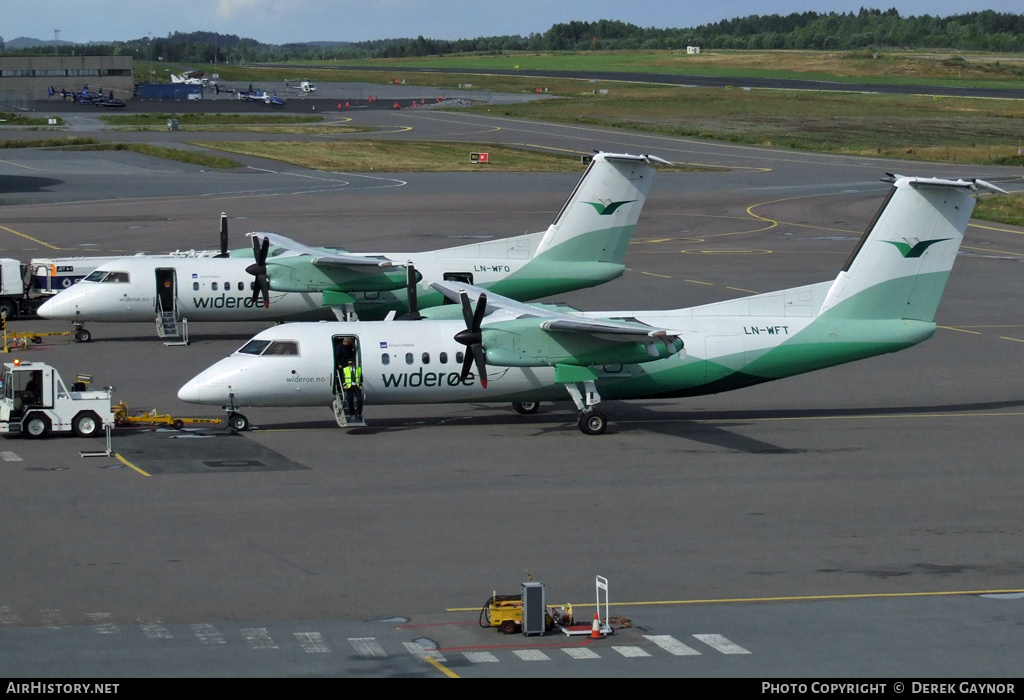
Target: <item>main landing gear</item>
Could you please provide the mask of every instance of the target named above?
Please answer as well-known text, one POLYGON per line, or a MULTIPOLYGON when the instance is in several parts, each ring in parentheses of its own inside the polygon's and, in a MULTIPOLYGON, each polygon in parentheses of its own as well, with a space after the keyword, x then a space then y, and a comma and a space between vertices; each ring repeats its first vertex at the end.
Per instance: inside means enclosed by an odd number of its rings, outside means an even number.
POLYGON ((607 420, 604 414, 595 408, 602 399, 597 391, 595 381, 591 380, 580 382, 568 383, 564 385, 579 411, 577 422, 578 427, 586 435, 598 435, 604 433, 607 427, 607 420))
MULTIPOLYGON (((579 410, 577 418, 577 425, 584 434, 591 435, 599 435, 605 432, 607 425, 607 417, 594 407, 602 400, 596 389, 595 382, 591 380, 566 384, 566 389, 579 410)), ((522 415, 533 415, 539 410, 539 401, 515 401, 511 404, 515 411, 522 415)))

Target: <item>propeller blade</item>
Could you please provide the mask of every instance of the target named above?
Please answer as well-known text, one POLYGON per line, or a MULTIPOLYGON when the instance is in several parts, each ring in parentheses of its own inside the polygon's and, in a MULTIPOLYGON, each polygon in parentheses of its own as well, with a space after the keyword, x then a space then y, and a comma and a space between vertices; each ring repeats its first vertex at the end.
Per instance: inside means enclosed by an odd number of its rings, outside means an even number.
POLYGON ((220 254, 216 257, 228 257, 228 225, 226 213, 222 212, 221 216, 220 239, 220 254))
POLYGON ((411 260, 407 265, 407 294, 409 309, 409 316, 413 318, 419 318, 418 305, 418 292, 417 281, 418 283, 417 273, 411 260))
POLYGON ((482 344, 478 343, 471 346, 472 351, 476 364, 479 378, 481 386, 486 389, 487 387, 487 376, 484 350, 482 344))
POLYGON ((472 321, 472 330, 476 333, 480 332, 482 320, 486 312, 486 308, 487 298, 485 294, 480 294, 478 300, 476 309, 472 321))
MULTIPOLYGON (((252 292, 251 302, 254 306, 259 299, 260 293, 260 276, 256 274, 256 278, 252 284, 253 294, 252 292)), ((251 272, 249 268, 247 268, 246 272, 251 272)))
POLYGON ((460 375, 460 381, 465 381, 468 376, 473 364, 474 356, 470 346, 467 346, 467 350, 465 354, 460 375))
POLYGON ((472 332, 473 322, 473 315, 468 296, 465 291, 460 291, 460 299, 462 307, 465 324, 468 331, 472 332))
POLYGON ((466 346, 466 350, 459 381, 465 381, 475 361, 480 384, 483 388, 487 388, 486 357, 482 342, 481 322, 486 312, 486 294, 481 294, 478 299, 476 310, 472 309, 468 296, 465 291, 460 291, 460 298, 464 318, 467 328, 457 333, 453 338, 458 342, 466 346))
POLYGON ((257 263, 265 268, 269 249, 270 242, 269 237, 264 237, 258 253, 257 263))
POLYGON ((264 308, 269 308, 270 304, 269 291, 269 280, 265 274, 259 277, 259 288, 262 293, 264 308))
POLYGON ((260 242, 258 236, 252 236, 252 243, 255 262, 246 267, 246 272, 254 276, 252 302, 255 306, 259 299, 262 292, 263 306, 269 309, 269 279, 267 273, 266 261, 269 248, 269 238, 265 238, 260 242))

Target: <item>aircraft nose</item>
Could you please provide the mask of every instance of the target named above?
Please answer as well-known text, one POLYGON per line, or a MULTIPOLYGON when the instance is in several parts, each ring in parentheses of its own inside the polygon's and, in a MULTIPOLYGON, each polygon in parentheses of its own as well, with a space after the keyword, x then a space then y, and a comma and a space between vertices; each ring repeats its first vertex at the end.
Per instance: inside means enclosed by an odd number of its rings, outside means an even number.
POLYGON ((63 320, 76 320, 76 314, 79 310, 79 305, 82 300, 83 291, 74 287, 61 291, 42 304, 37 310, 37 314, 40 318, 63 320))
POLYGON ((229 399, 226 385, 217 381, 205 372, 193 378, 180 388, 177 395, 179 399, 187 403, 202 404, 226 404, 229 399))
POLYGON ((177 394, 178 398, 184 402, 197 404, 201 403, 202 389, 202 384, 198 381, 199 377, 192 379, 180 388, 177 394))
POLYGON ((42 318, 51 319, 60 318, 61 307, 63 306, 63 301, 58 299, 59 294, 45 302, 37 309, 37 315, 42 318))
POLYGON ((232 393, 231 382, 232 378, 237 378, 233 361, 229 357, 208 368, 190 380, 179 389, 178 398, 184 402, 197 404, 220 405, 228 404, 231 399, 229 394, 232 393))

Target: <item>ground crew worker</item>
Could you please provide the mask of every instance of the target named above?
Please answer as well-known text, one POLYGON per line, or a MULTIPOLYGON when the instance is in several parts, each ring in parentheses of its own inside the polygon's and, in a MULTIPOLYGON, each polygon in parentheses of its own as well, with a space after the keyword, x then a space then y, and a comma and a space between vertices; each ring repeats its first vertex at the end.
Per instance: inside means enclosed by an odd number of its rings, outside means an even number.
POLYGON ((354 358, 350 357, 347 364, 343 370, 343 386, 345 391, 348 404, 349 414, 358 419, 362 419, 362 406, 363 402, 362 385, 362 372, 361 367, 357 365, 354 358))
POLYGON ((345 337, 336 345, 335 350, 336 373, 335 377, 336 381, 336 391, 340 393, 342 386, 342 376, 348 364, 348 360, 357 357, 352 337, 345 337))

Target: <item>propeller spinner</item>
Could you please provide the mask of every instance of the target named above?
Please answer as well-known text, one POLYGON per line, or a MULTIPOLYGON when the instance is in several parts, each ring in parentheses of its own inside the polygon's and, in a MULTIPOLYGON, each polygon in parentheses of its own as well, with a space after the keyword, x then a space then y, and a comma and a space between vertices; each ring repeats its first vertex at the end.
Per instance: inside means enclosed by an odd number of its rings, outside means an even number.
POLYGON ((480 293, 475 311, 471 309, 469 298, 465 291, 460 291, 460 297, 463 313, 467 328, 453 336, 456 341, 466 346, 466 351, 459 381, 465 381, 475 360, 481 387, 487 388, 487 376, 484 350, 482 343, 481 321, 486 312, 486 295, 480 293))
POLYGON ((270 303, 269 294, 269 282, 266 263, 269 247, 269 238, 264 238, 261 243, 258 236, 253 236, 252 240, 255 262, 246 267, 246 272, 256 277, 253 287, 252 303, 256 304, 262 292, 264 308, 269 308, 270 303))

